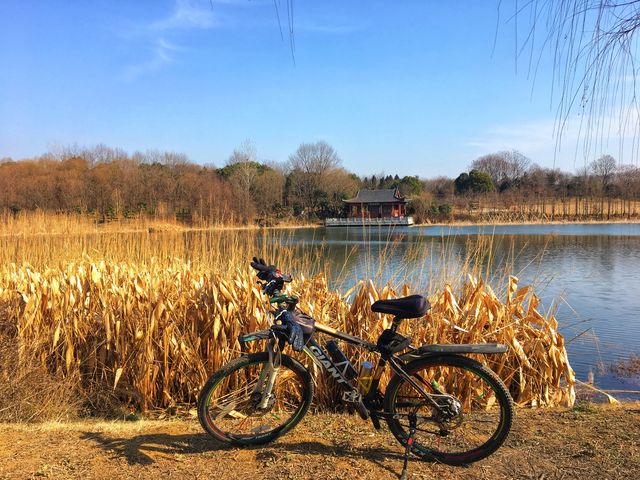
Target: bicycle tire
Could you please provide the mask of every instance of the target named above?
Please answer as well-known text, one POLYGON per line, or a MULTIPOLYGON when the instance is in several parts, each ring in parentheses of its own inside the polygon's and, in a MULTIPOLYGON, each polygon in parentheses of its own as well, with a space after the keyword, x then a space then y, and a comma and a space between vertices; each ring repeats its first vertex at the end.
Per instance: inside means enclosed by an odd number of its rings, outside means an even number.
MULTIPOLYGON (((240 434, 236 432, 227 431, 220 425, 222 421, 232 416, 225 413, 223 419, 213 417, 211 401, 218 388, 224 388, 225 378, 229 384, 233 375, 243 371, 248 377, 250 367, 263 365, 267 363, 269 358, 268 353, 262 352, 243 356, 233 360, 218 370, 207 380, 198 397, 198 417, 204 430, 218 440, 238 446, 259 445, 271 442, 295 427, 308 411, 314 394, 314 388, 312 379, 308 370, 296 360, 286 355, 281 355, 280 368, 293 373, 299 382, 300 387, 300 403, 294 411, 288 412, 284 421, 268 431, 260 431, 254 434, 240 434)), ((265 415, 276 416, 275 412, 271 410, 260 416, 245 415, 246 418, 261 418, 265 415)), ((278 386, 274 386, 274 392, 277 396, 281 392, 276 392, 278 386)), ((278 375, 284 375, 281 370, 278 375)), ((246 392, 250 389, 245 387, 246 392)))
MULTIPOLYGON (((464 465, 480 460, 490 455, 500 447, 507 437, 513 421, 514 413, 513 401, 505 385, 494 372, 475 360, 467 357, 455 355, 428 356, 412 361, 403 369, 413 377, 423 375, 426 370, 431 370, 434 377, 448 371, 449 379, 443 377, 435 378, 436 386, 440 389, 438 382, 462 385, 462 389, 478 389, 472 391, 477 395, 462 402, 462 414, 454 418, 461 423, 450 430, 442 429, 441 424, 434 421, 431 429, 435 431, 437 423, 439 432, 435 433, 426 429, 422 431, 434 436, 437 444, 415 440, 411 452, 425 460, 431 460, 453 465, 464 465), (489 418, 490 413, 497 421, 495 429, 486 441, 471 449, 456 452, 442 451, 441 441, 444 437, 448 444, 463 443, 460 439, 462 432, 468 432, 470 420, 465 420, 465 416, 477 415, 481 418, 489 418), (491 394, 481 388, 484 383, 493 393, 493 403, 491 394), (493 415, 495 403, 500 410, 493 415)), ((387 423, 393 435, 404 447, 408 438, 408 425, 402 425, 399 407, 404 404, 398 398, 414 398, 405 393, 400 394, 401 388, 406 387, 406 392, 417 394, 417 390, 396 373, 389 382, 384 399, 384 409, 387 423)), ((445 387, 443 394, 453 395, 460 392, 448 392, 445 387)), ((423 403, 419 408, 426 407, 423 403)))

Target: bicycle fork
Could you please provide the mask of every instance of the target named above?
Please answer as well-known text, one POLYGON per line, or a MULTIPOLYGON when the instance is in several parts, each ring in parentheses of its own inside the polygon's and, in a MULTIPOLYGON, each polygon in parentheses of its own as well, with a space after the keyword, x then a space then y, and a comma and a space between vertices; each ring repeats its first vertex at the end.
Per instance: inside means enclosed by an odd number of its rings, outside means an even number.
POLYGON ((279 361, 276 361, 277 356, 274 350, 274 341, 270 341, 267 346, 267 350, 269 355, 269 360, 262 370, 257 384, 251 396, 261 394, 259 405, 258 403, 258 408, 263 410, 268 408, 276 378, 280 368, 279 361))

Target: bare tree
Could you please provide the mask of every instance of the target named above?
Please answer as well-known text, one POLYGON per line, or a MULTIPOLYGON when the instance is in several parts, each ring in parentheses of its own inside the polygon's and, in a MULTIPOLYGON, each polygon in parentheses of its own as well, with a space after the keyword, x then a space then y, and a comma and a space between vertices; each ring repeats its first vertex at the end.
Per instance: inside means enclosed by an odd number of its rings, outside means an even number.
POLYGON ((527 171, 530 167, 531 163, 530 159, 520 152, 516 150, 511 150, 509 151, 499 152, 504 158, 508 165, 508 178, 513 181, 519 180, 527 171))
MULTIPOLYGON (((183 153, 168 151, 164 151, 156 149, 149 149, 144 152, 136 151, 131 155, 131 160, 137 164, 156 164, 177 167, 187 165, 191 163, 187 155, 183 153)), ((118 154, 118 158, 129 158, 125 152, 124 156, 118 154)))
POLYGON ((616 160, 610 155, 604 155, 598 159, 593 161, 590 165, 590 169, 594 174, 600 180, 601 190, 603 194, 607 193, 612 180, 616 171, 616 160))
POLYGON ((182 153, 168 151, 163 153, 162 164, 174 167, 178 167, 186 165, 191 163, 187 155, 182 153))
POLYGON ((468 170, 477 170, 489 174, 493 181, 494 185, 499 186, 507 182, 513 182, 522 178, 532 162, 524 155, 515 149, 510 151, 502 151, 480 157, 471 163, 468 170))
POLYGON ((103 144, 98 144, 91 147, 83 146, 76 144, 70 145, 55 145, 51 147, 50 151, 44 154, 41 158, 57 161, 63 161, 74 158, 81 158, 85 160, 92 166, 99 163, 107 163, 119 160, 128 159, 129 157, 126 151, 120 148, 115 148, 109 147, 103 144))
POLYGON ((317 142, 312 144, 304 143, 300 145, 294 154, 289 157, 289 164, 291 169, 300 171, 307 174, 321 175, 325 173, 330 169, 340 167, 341 161, 333 147, 326 142, 322 141, 317 142))
POLYGON ((227 161, 227 166, 230 167, 230 179, 239 184, 242 189, 249 193, 253 191, 256 179, 258 175, 257 150, 255 143, 248 139, 240 144, 232 153, 227 161))
POLYGON ((293 155, 289 157, 289 167, 290 171, 288 185, 289 192, 306 206, 315 209, 320 199, 317 192, 327 192, 323 187, 326 183, 328 173, 341 165, 341 161, 334 148, 324 141, 320 141, 312 144, 301 144, 293 155))
POLYGON ((490 175, 495 185, 500 185, 507 177, 509 169, 509 166, 503 156, 497 153, 482 156, 472 162, 469 166, 469 170, 477 170, 486 173, 490 175))
POLYGON ((257 162, 257 148, 255 142, 249 139, 245 139, 232 153, 227 161, 227 165, 235 165, 240 163, 244 163, 257 162))
POLYGON ((640 193, 640 169, 634 165, 620 165, 617 170, 616 175, 616 181, 620 186, 620 190, 624 197, 638 196, 640 193))
POLYGON ((622 214, 628 217, 632 214, 632 209, 631 200, 637 198, 640 191, 640 168, 633 165, 620 165, 617 170, 616 176, 616 180, 615 180, 623 200, 623 210, 622 214))

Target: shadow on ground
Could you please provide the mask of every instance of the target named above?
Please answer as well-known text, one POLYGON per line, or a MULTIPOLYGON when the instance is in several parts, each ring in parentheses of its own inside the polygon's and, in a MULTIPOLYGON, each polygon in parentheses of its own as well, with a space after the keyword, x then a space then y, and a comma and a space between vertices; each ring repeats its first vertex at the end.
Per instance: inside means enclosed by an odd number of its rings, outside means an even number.
MULTIPOLYGON (((238 448, 217 441, 205 434, 181 434, 175 435, 162 433, 140 435, 128 438, 113 437, 101 432, 83 432, 80 438, 95 442, 105 451, 116 457, 124 458, 130 465, 150 465, 156 462, 153 454, 159 454, 163 456, 182 455, 196 455, 208 452, 225 451, 231 451, 238 448)), ((271 463, 288 454, 310 455, 322 458, 333 457, 370 461, 378 467, 393 474, 398 474, 390 465, 384 463, 389 460, 402 462, 403 457, 400 453, 381 447, 355 447, 347 443, 333 444, 327 444, 315 441, 291 442, 286 442, 281 441, 267 446, 243 447, 242 450, 255 452, 255 461, 262 463, 271 463)), ((416 456, 411 459, 417 461, 416 456)))
POLYGON ((214 451, 228 450, 232 447, 212 439, 204 434, 186 434, 174 435, 162 433, 154 434, 145 434, 127 438, 112 437, 101 432, 83 432, 80 438, 96 442, 104 450, 116 456, 125 458, 129 464, 149 465, 155 463, 155 459, 149 454, 156 453, 167 455, 174 455, 197 454, 214 451))

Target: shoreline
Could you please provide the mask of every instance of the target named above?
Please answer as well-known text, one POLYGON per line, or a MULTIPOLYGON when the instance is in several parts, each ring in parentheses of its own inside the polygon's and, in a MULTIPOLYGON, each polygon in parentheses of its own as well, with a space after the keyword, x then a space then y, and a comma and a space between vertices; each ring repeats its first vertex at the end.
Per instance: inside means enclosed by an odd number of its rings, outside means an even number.
POLYGON ((265 230, 289 230, 315 228, 323 228, 324 225, 313 224, 305 225, 278 225, 266 227, 255 225, 214 225, 205 227, 181 225, 163 222, 140 225, 128 225, 126 221, 121 223, 102 224, 99 226, 94 224, 88 225, 87 229, 71 228, 61 228, 57 231, 5 232, 0 226, 0 238, 38 236, 67 235, 92 235, 115 234, 126 234, 145 233, 149 234, 166 233, 207 232, 242 231, 252 231, 259 232, 265 230))
POLYGON ((425 223, 415 224, 410 227, 421 227, 438 226, 436 227, 447 226, 457 227, 462 226, 502 226, 521 225, 525 226, 532 225, 580 225, 603 224, 640 224, 640 218, 636 219, 623 219, 601 220, 581 220, 571 221, 567 220, 539 221, 507 222, 503 221, 489 222, 458 221, 448 222, 425 223))
MULTIPOLYGON (((225 225, 195 226, 183 225, 176 223, 133 220, 128 220, 102 224, 89 223, 83 224, 59 225, 59 228, 54 228, 47 231, 4 231, 4 227, 0 225, 0 238, 19 237, 84 234, 89 235, 112 234, 116 233, 125 234, 145 233, 149 234, 166 233, 245 231, 290 230, 326 228, 324 224, 315 223, 303 224, 284 224, 268 226, 252 225, 225 225)), ((470 221, 466 220, 446 222, 422 223, 412 225, 405 228, 434 227, 487 227, 510 226, 561 225, 605 225, 610 224, 633 225, 640 224, 640 218, 636 219, 620 219, 598 220, 600 219, 540 221, 470 221)), ((389 228, 397 228, 397 226, 389 226, 389 228)))

